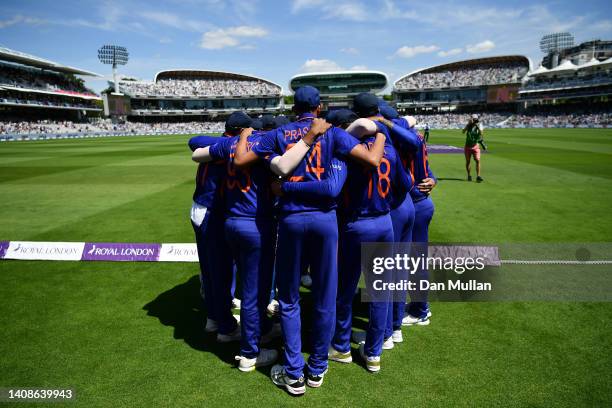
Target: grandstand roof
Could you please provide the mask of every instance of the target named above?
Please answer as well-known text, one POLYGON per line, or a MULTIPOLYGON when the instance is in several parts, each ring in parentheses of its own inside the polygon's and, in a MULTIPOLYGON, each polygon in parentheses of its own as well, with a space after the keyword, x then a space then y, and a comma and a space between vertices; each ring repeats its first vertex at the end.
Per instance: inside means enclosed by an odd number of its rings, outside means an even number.
POLYGON ((542 65, 541 64, 538 68, 533 71, 529 73, 529 76, 535 76, 543 74, 548 72, 549 70, 545 67, 542 65))
POLYGON ((371 75, 380 76, 384 81, 384 85, 380 87, 380 90, 384 89, 387 85, 388 81, 388 78, 386 74, 380 71, 372 70, 343 70, 339 71, 335 71, 315 72, 303 73, 295 75, 290 79, 289 84, 293 91, 295 91, 292 84, 295 79, 306 78, 325 77, 329 78, 338 77, 353 76, 362 76, 371 75))
POLYGON ((93 72, 80 69, 60 64, 55 62, 18 51, 12 50, 4 47, 0 47, 0 60, 11 62, 56 72, 74 74, 79 75, 100 77, 101 75, 93 72))
POLYGON ((554 68, 550 69, 547 73, 553 74, 557 73, 561 73, 574 72, 578 67, 577 65, 573 64, 570 60, 566 60, 554 68))
POLYGON ((581 69, 600 65, 600 61, 594 57, 592 59, 587 62, 579 66, 578 68, 581 69))
POLYGON ((524 62, 529 69, 531 66, 531 62, 528 57, 520 55, 505 55, 503 56, 495 56, 464 60, 418 69, 407 74, 395 81, 394 87, 403 79, 419 73, 437 72, 442 71, 460 68, 465 68, 473 65, 488 64, 493 64, 509 62, 524 62))
POLYGON ((174 69, 170 70, 163 70, 156 73, 153 81, 156 82, 160 79, 225 79, 248 80, 253 80, 262 81, 278 87, 282 89, 280 85, 266 79, 242 74, 222 71, 215 71, 195 69, 174 69))
POLYGON ((380 71, 370 70, 343 70, 339 71, 333 71, 315 72, 303 73, 295 75, 291 79, 306 77, 315 76, 326 76, 349 75, 374 74, 382 75, 387 78, 386 74, 380 71))

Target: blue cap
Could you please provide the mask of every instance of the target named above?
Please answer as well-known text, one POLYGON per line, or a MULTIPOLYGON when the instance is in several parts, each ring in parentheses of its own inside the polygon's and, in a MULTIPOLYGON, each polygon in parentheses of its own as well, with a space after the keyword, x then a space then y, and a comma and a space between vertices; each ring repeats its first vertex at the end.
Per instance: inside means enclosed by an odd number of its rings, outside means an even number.
POLYGON ((226 121, 225 126, 225 130, 235 130, 243 128, 247 128, 252 126, 252 120, 245 112, 241 111, 236 111, 231 114, 226 121))
POLYGON ((267 114, 268 115, 263 115, 261 118, 262 125, 262 129, 266 130, 270 130, 276 128, 276 123, 275 119, 273 115, 267 114))
POLYGON ((326 120, 331 123, 335 126, 339 127, 343 127, 343 125, 347 125, 353 122, 358 119, 358 116, 352 111, 348 109, 341 109, 332 111, 327 115, 326 120))
POLYGON ((251 123, 251 127, 256 130, 261 130, 263 127, 263 123, 261 119, 259 118, 254 118, 251 123))
POLYGON ((280 115, 275 118, 276 126, 276 127, 280 127, 290 123, 290 119, 283 115, 280 115))
POLYGON ((353 111, 361 117, 371 116, 375 115, 379 113, 378 98, 374 94, 368 93, 360 93, 354 97, 353 102, 353 111))
POLYGON ((379 109, 382 116, 389 120, 395 119, 399 118, 399 115, 397 111, 393 108, 387 104, 383 104, 385 105, 379 105, 379 109))
POLYGON ((320 95, 318 90, 311 86, 307 85, 299 88, 295 91, 294 100, 294 105, 297 109, 306 111, 314 109, 320 105, 320 95))

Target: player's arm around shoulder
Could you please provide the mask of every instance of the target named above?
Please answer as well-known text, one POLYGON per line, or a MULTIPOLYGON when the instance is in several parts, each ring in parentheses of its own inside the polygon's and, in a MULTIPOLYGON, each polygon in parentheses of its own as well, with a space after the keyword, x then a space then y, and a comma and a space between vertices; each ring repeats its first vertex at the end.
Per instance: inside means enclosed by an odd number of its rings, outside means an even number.
POLYGON ((377 131, 374 143, 369 148, 364 144, 358 144, 351 150, 349 156, 361 163, 367 166, 375 167, 379 166, 385 153, 386 135, 377 131))
MULTIPOLYGON (((234 166, 238 168, 242 168, 247 167, 257 161, 259 157, 252 149, 250 151, 248 148, 248 140, 249 136, 253 133, 254 128, 246 128, 241 131, 238 142, 236 148, 235 155, 233 161, 234 166)), ((261 145, 263 140, 267 135, 263 135, 258 144, 261 145)))
POLYGON ((323 119, 314 119, 310 129, 304 137, 290 149, 284 152, 283 156, 274 157, 270 163, 270 167, 273 172, 279 176, 286 177, 292 173, 302 160, 319 137, 324 134, 330 129, 331 125, 323 119))
MULTIPOLYGON (((200 145, 209 144, 204 147, 198 147, 193 150, 192 157, 192 161, 199 163, 206 163, 218 159, 224 159, 225 155, 222 153, 227 150, 229 138, 207 137, 206 142, 200 142, 200 145), (214 143, 210 144, 211 141, 214 141, 214 143)), ((190 143, 191 146, 191 140, 190 143)))

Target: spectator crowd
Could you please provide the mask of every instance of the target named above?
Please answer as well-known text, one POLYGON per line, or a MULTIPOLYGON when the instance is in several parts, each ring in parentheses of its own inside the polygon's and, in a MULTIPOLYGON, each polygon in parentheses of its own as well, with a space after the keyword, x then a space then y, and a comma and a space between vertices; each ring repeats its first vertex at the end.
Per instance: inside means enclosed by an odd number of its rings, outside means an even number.
POLYGON ((280 95, 281 91, 280 87, 258 80, 211 79, 195 79, 191 80, 175 79, 161 79, 156 82, 143 82, 119 81, 119 87, 120 91, 130 95, 171 96, 177 96, 181 97, 190 96, 202 97, 217 96, 239 96, 262 95, 280 95))
POLYGON ((404 78, 397 82, 396 87, 398 89, 450 88, 460 87, 489 85, 520 82, 527 72, 529 68, 524 65, 519 63, 501 63, 497 64, 481 64, 435 72, 420 72, 404 78))
POLYGON ((0 85, 4 85, 26 89, 34 89, 55 92, 72 92, 80 94, 95 95, 93 91, 85 87, 82 81, 73 76, 41 70, 33 68, 22 68, 0 63, 0 85))
POLYGON ((102 119, 84 123, 68 121, 56 121, 50 120, 30 121, 0 122, 0 134, 42 134, 101 133, 166 134, 216 133, 224 131, 224 122, 204 122, 200 121, 168 123, 170 122, 151 123, 135 122, 113 123, 108 119, 102 119))
MULTIPOLYGON (((83 123, 68 121, 43 120, 35 121, 0 121, 0 134, 73 134, 77 133, 86 134, 104 133, 151 134, 170 134, 219 133, 224 131, 224 122, 216 121, 166 122, 151 123, 137 122, 113 123, 108 119, 99 119, 83 123)), ((612 112, 599 112, 597 113, 562 113, 536 114, 484 113, 479 114, 481 124, 486 128, 554 128, 577 127, 612 127, 612 112)), ((427 124, 432 129, 462 129, 471 117, 472 113, 445 113, 441 114, 415 115, 418 127, 422 128, 427 124)))

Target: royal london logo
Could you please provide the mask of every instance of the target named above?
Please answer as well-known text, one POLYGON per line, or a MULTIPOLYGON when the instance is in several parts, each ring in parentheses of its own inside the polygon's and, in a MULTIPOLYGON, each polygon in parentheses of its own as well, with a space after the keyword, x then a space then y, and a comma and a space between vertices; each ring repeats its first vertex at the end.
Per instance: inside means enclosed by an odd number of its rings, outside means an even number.
POLYGON ((196 248, 188 247, 183 247, 172 245, 168 247, 168 248, 165 252, 166 255, 170 255, 180 257, 186 257, 197 256, 197 250, 196 248))
POLYGON ((30 246, 19 243, 12 251, 17 254, 28 255, 74 255, 80 253, 80 248, 73 247, 53 246, 30 246))
POLYGON ((126 247, 114 247, 98 246, 95 244, 93 244, 91 249, 87 253, 94 256, 103 256, 126 257, 141 257, 154 256, 155 252, 154 248, 143 248, 124 246, 126 247))

